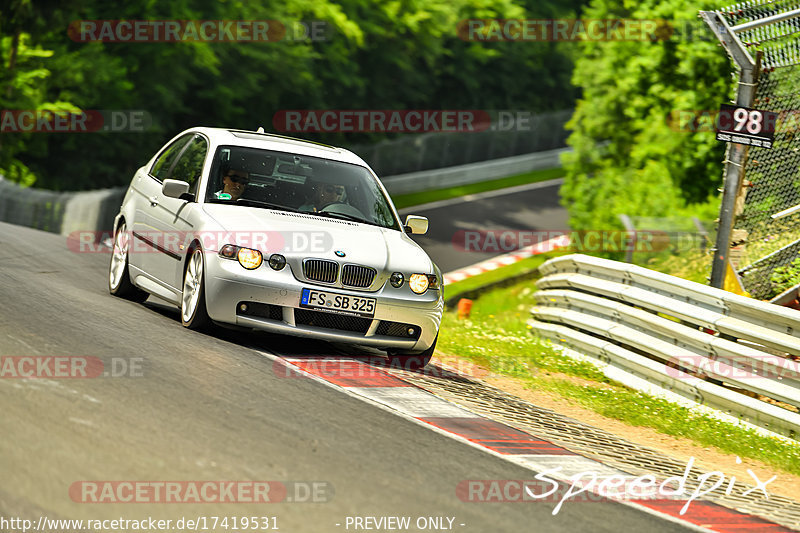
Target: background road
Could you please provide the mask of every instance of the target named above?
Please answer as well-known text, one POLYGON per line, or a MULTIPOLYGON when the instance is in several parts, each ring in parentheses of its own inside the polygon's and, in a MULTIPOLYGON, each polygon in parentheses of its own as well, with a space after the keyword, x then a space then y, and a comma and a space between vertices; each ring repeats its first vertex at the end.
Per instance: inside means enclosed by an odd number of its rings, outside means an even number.
POLYGON ((278 516, 281 531, 344 531, 345 515, 456 516, 456 530, 482 533, 496 531, 678 531, 681 527, 612 502, 566 505, 556 517, 550 514, 555 503, 462 503, 455 495, 456 484, 465 479, 532 479, 533 473, 312 380, 280 378, 260 349, 292 355, 337 353, 337 347, 285 337, 220 330, 205 335, 182 328, 177 310, 157 303, 135 304, 109 296, 106 291, 107 253, 71 253, 64 237, 0 223, 0 355, 75 356, 142 358, 142 376, 87 379, 0 379, 0 472, 0 517, 127 518, 227 515, 278 516), (67 489, 78 480, 314 480, 330 482, 336 492, 329 503, 231 504, 82 504, 71 501, 67 489))
POLYGON ((432 203, 400 210, 402 220, 409 213, 428 217, 431 224, 426 235, 413 237, 428 253, 444 273, 468 266, 511 250, 478 252, 461 250, 455 246, 453 241, 459 230, 518 230, 527 231, 568 230, 568 212, 560 205, 558 191, 563 179, 557 179, 432 203))

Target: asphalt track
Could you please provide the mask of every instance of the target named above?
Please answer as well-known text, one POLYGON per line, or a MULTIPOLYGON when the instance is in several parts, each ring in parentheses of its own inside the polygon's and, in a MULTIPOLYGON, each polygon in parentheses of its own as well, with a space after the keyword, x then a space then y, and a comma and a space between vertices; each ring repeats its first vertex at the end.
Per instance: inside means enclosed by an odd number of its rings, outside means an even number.
POLYGON ((429 217, 429 230, 427 234, 413 237, 445 273, 468 266, 512 250, 498 243, 496 247, 486 246, 487 240, 476 246, 464 242, 463 232, 476 230, 491 231, 501 235, 504 230, 526 233, 568 230, 568 213, 559 203, 559 190, 563 178, 489 192, 407 208, 400 211, 402 219, 409 213, 429 217), (464 249, 466 243, 469 250, 464 249))
POLYGON ((153 301, 138 305, 107 295, 107 253, 73 253, 62 236, 0 223, 0 356, 86 356, 140 363, 140 376, 82 379, 0 379, 0 473, 0 517, 48 518, 172 518, 206 516, 277 516, 281 531, 356 531, 345 526, 347 516, 454 516, 453 529, 466 532, 685 531, 682 526, 610 501, 564 507, 553 517, 554 503, 467 503, 456 498, 456 485, 466 479, 531 480, 531 472, 312 380, 282 378, 261 350, 292 356, 338 354, 342 347, 285 337, 218 329, 206 335, 182 328, 177 310, 153 301), (320 481, 333 488, 333 497, 325 503, 221 504, 110 504, 76 503, 69 496, 69 486, 80 480, 219 480, 320 481))

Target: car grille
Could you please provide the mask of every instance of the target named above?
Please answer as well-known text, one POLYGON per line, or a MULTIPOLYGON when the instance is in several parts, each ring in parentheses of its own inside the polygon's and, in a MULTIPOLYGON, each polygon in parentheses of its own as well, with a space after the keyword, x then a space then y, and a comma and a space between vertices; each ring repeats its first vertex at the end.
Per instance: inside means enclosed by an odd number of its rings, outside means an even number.
POLYGON ((338 263, 328 260, 308 259, 303 262, 303 271, 306 278, 310 280, 326 283, 332 283, 336 281, 338 270, 338 263))
POLYGON ((306 325, 335 330, 355 332, 365 334, 373 320, 368 318, 350 316, 295 308, 294 312, 295 316, 295 323, 299 325, 306 325))
POLYGON ((237 306, 237 314, 240 315, 264 318, 272 320, 281 321, 283 320, 283 316, 282 307, 280 306, 255 302, 240 302, 237 306), (246 305, 246 309, 242 310, 242 305, 246 305))
POLYGON ((376 335, 409 338, 418 339, 421 332, 421 327, 411 324, 401 323, 389 321, 381 321, 376 330, 376 335), (411 335, 408 334, 408 329, 413 328, 415 332, 411 335))
POLYGON ((342 270, 341 281, 342 285, 362 288, 371 286, 377 272, 374 268, 356 265, 345 265, 342 270))

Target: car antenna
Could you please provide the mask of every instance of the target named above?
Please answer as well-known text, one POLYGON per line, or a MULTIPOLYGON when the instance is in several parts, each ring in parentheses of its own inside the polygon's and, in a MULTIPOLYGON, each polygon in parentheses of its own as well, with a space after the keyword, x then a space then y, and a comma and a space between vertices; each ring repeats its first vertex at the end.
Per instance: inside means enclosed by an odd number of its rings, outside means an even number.
POLYGON ((257 131, 255 132, 258 133, 265 133, 265 131, 263 127, 259 127, 257 131))

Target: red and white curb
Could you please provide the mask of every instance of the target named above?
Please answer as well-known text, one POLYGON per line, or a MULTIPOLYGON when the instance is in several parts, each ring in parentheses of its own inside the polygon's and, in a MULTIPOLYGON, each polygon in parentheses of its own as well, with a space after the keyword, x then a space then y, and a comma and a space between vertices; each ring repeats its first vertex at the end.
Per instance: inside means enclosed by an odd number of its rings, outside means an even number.
MULTIPOLYGON (((615 478, 627 481, 635 480, 635 476, 588 458, 505 424, 486 418, 438 397, 383 369, 359 360, 326 357, 284 358, 261 350, 262 355, 272 360, 274 372, 281 377, 305 377, 326 384, 390 412, 537 473, 546 473, 549 478, 570 485, 576 475, 588 472, 595 474, 598 480, 615 478)), ((723 533, 790 533, 794 531, 764 519, 725 507, 700 498, 694 499, 685 514, 680 514, 690 499, 682 495, 640 499, 630 497, 614 498, 597 490, 601 483, 594 483, 585 491, 679 524, 696 531, 723 533)), ((457 487, 454 492, 463 492, 463 487, 457 487)))
POLYGON ((556 249, 566 247, 570 245, 570 239, 569 235, 565 234, 560 236, 501 255, 443 275, 445 285, 466 279, 498 268, 503 266, 507 266, 532 256, 552 251, 556 249))

